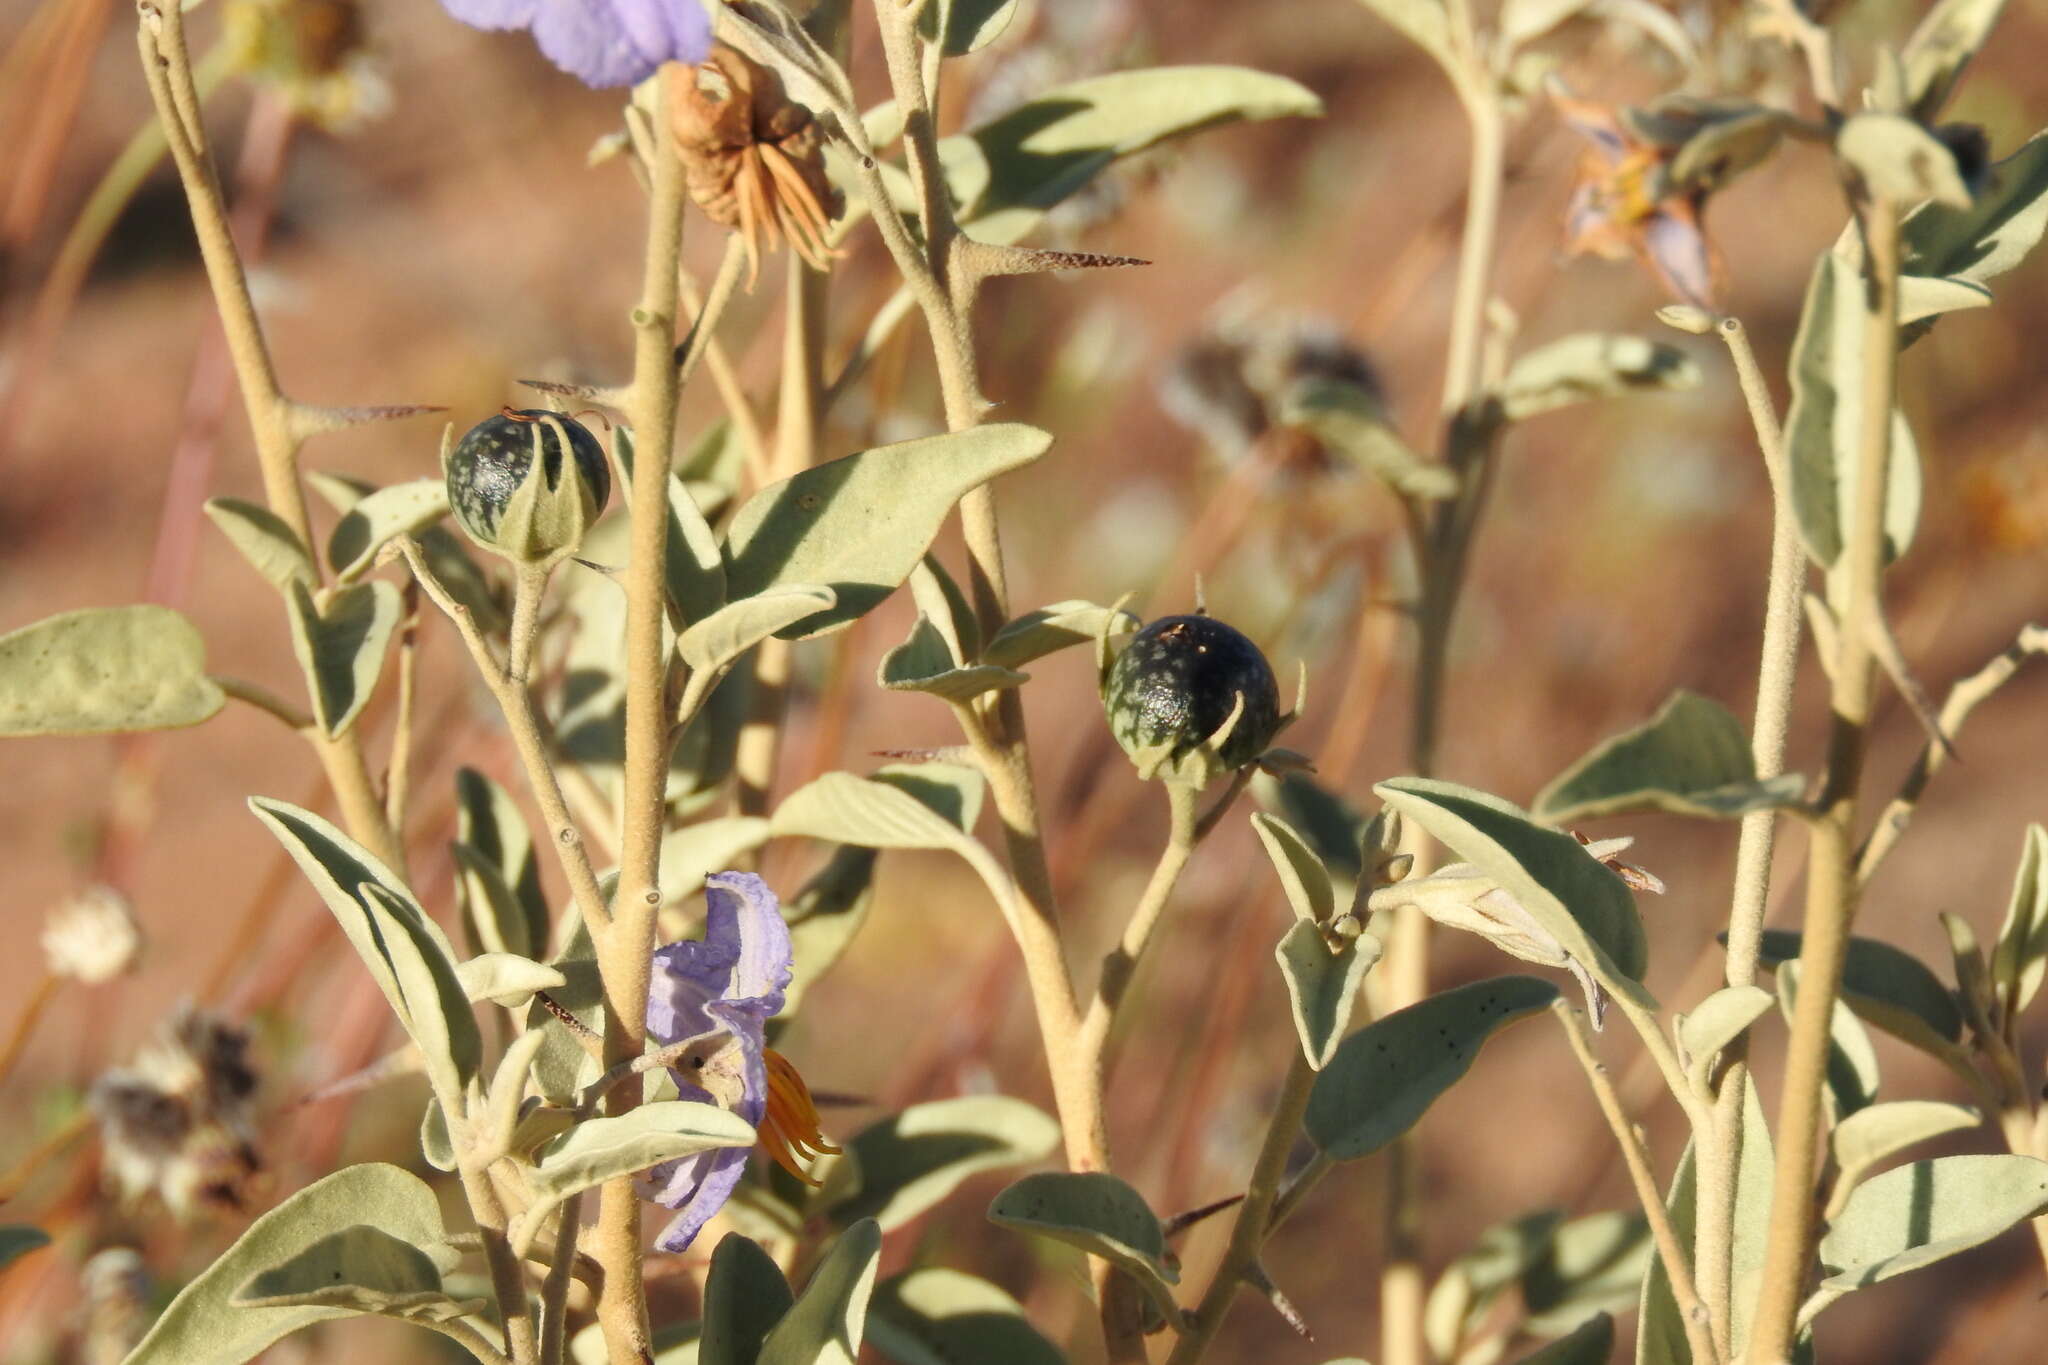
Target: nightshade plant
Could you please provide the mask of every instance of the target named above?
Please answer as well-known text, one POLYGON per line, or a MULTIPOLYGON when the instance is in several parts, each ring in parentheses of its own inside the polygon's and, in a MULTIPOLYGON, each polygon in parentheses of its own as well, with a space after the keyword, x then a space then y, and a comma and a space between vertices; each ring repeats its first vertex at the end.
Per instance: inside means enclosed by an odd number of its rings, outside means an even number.
MULTIPOLYGON (((1989 158, 1982 134, 1939 119, 1999 0, 1939 0, 1904 39, 1850 54, 1790 0, 1758 0, 1759 44, 1790 46, 1809 70, 1810 112, 1718 93, 1611 111, 1550 91, 1595 148, 1571 205, 1574 244, 1645 261, 1682 299, 1662 319, 1726 344, 1776 496, 1755 725, 1688 691, 1520 804, 1436 776, 1447 647, 1491 489, 1518 424, 1563 406, 1693 385, 1698 362, 1663 341, 1585 333, 1522 349, 1489 287, 1509 127, 1539 109, 1536 46, 1586 4, 1509 0, 1488 18, 1461 2, 1365 0, 1443 69, 1471 124, 1471 167, 1437 449, 1415 450, 1393 429, 1362 361, 1289 370, 1270 412, 1393 498, 1409 534, 1415 687, 1407 773, 1340 793, 1273 741, 1287 722, 1273 670, 1251 639, 1204 612, 1153 621, 1079 598, 1019 611, 999 545, 995 481, 1047 455, 1052 433, 990 417, 976 340, 981 287, 996 277, 1141 264, 1023 244, 1053 209, 1120 158, 1218 124, 1320 113, 1295 83, 1231 66, 1118 72, 1044 92, 991 122, 940 138, 944 62, 1002 38, 1014 2, 875 0, 889 98, 858 95, 846 65, 855 7, 826 3, 801 19, 774 0, 443 0, 449 15, 479 27, 527 29, 550 59, 592 87, 627 87, 617 145, 647 190, 646 250, 630 375, 614 386, 529 383, 545 402, 443 437, 443 475, 373 490, 301 469, 320 435, 421 410, 311 406, 284 390, 227 224, 179 6, 141 0, 140 63, 190 210, 255 439, 267 503, 213 501, 210 517, 276 593, 305 684, 303 702, 209 672, 196 628, 162 606, 75 611, 0 636, 0 734, 82 734, 200 725, 233 698, 283 720, 318 758, 339 821, 263 796, 249 805, 336 918, 409 1040, 392 1067, 426 1078, 420 1154, 467 1210, 450 1221, 436 1185, 392 1164, 350 1165, 284 1197, 173 1298, 127 1357, 140 1365, 241 1361, 315 1322, 375 1314, 438 1333, 490 1365, 566 1361, 851 1362, 867 1344, 898 1363, 1064 1359, 1004 1288, 933 1265, 876 1284, 882 1242, 979 1171, 1064 1157, 994 1197, 993 1223, 1085 1254, 1095 1323, 1075 1357, 1194 1365, 1247 1288, 1303 1327, 1264 1250, 1334 1165, 1380 1154, 1388 1173, 1378 1286, 1381 1365, 1502 1359, 1505 1305, 1550 1365, 1611 1360, 1615 1310, 1635 1306, 1640 1365, 1767 1365, 1825 1354, 1815 1323, 1834 1301, 2048 1213, 2048 1120, 2018 1023, 2048 972, 2048 832, 2030 826, 2008 916, 1989 952, 1949 916, 1955 985, 1898 949, 1852 934, 1860 894, 1896 844, 1972 709, 2048 643, 2038 625, 1934 706, 1891 638, 1881 587, 1910 549, 1924 474, 1895 394, 1902 355, 1950 310, 1979 306, 2048 228, 2048 135, 1989 158), (1241 1197, 1164 1219, 1107 1144, 1112 1035, 1147 955, 1191 950, 1160 933, 1181 870, 1243 798, 1293 917, 1273 949, 1295 1033, 1241 1197), (1057 1115, 993 1094, 920 1103, 854 1133, 833 1132, 771 1031, 859 928, 881 851, 957 854, 994 902, 1020 951, 1057 1115), (1410 1130, 1497 1030, 1545 1013, 1557 1022, 1621 1154, 1639 1211, 1516 1215, 1464 1254, 1425 1245, 1410 1130), (1167 798, 1169 841, 1097 973, 1073 972, 1020 696, 1038 659, 1092 646, 1110 732, 1167 798), (1811 272, 1781 425, 1739 319, 1714 312, 1708 198, 1793 142, 1843 186, 1850 220, 1811 272), (845 628, 906 585, 918 616, 876 680, 950 711, 958 747, 773 791, 795 645, 845 628), (516 749, 537 830, 509 791, 465 769, 454 854, 462 949, 421 896, 408 846, 412 611, 421 597, 457 632, 516 749), (1572 824, 1648 810, 1741 823, 1722 987, 1698 1000, 1660 1003, 1644 985, 1649 940, 1633 896, 1662 884, 1572 824), (714 352, 721 314, 779 243, 788 245, 781 406, 772 441, 739 420, 684 441, 677 396, 714 352), (945 430, 835 458, 821 447, 826 414, 913 311, 930 339, 945 430), (1876 1101, 1860 1019, 1946 1062, 1994 1117, 2006 1151, 1887 1165, 1910 1145, 1979 1123, 1978 1111, 1934 1100, 1876 1101), (827 374, 819 319, 853 236, 873 228, 901 279, 839 375, 827 374), (1676 1169, 1658 1171, 1593 1036, 1618 1018, 1655 1069, 1691 1133, 1676 1169), (722 1215, 695 1318, 654 1321, 645 1276, 648 1202, 676 1211, 653 1244, 679 1252, 722 1215), (1924 719, 1925 750, 1873 821, 1863 755, 1882 678, 1924 719), (1783 772, 1803 619, 1832 700, 1823 770, 1811 781, 1783 772), (1541 969, 1430 991, 1430 924, 1468 932, 1541 969), (1811 842, 1801 929, 1763 929, 1779 817, 1811 842), (678 263, 691 198, 727 246, 701 298, 678 263), (1791 1022, 1775 1104, 1748 1071, 1749 1038, 1779 1006, 1791 1022), (1187 1285, 1167 1239, 1210 1214, 1230 1223, 1222 1254, 1187 1285), (772 839, 819 844, 822 870, 779 888, 746 870, 772 839), (393 747, 376 761, 357 721, 379 693, 401 708, 393 747), (605 428, 627 511, 604 520, 612 471, 586 416, 605 428), (308 485, 339 513, 324 543, 314 536, 308 485), (964 558, 933 549, 957 512, 964 558), (451 513, 509 584, 441 524, 451 513)), ((184 1018, 184 1089, 143 1067, 95 1093, 116 1157, 175 1164, 209 1111, 206 1053, 241 1066, 240 1034, 184 1018), (185 1114, 184 1127, 134 1137, 141 1112, 185 1114)), ((39 1232, 6 1227, 0 1261, 34 1248, 39 1232)))

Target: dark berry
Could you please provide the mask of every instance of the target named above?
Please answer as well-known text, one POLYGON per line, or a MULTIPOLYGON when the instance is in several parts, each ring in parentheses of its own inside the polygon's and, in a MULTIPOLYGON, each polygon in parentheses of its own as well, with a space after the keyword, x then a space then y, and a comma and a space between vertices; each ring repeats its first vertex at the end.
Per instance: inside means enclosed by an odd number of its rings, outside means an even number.
POLYGON ((1244 711, 1218 753, 1228 768, 1241 767, 1264 751, 1280 727, 1277 682, 1269 663, 1250 639, 1230 626, 1204 614, 1159 618, 1137 633, 1115 661, 1102 692, 1113 735, 1134 758, 1140 751, 1170 744, 1175 758, 1196 748, 1224 725, 1242 694, 1244 711))

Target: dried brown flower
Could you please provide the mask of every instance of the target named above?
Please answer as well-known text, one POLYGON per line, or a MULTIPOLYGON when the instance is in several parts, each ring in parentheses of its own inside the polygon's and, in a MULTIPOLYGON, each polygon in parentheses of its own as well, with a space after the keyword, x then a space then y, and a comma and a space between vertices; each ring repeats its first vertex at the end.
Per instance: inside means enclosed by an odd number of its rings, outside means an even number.
POLYGON ((669 93, 670 131, 684 166, 687 187, 694 201, 713 221, 738 232, 748 257, 749 287, 757 276, 761 255, 784 240, 813 268, 824 270, 835 253, 827 243, 828 224, 839 210, 839 198, 824 172, 823 132, 810 110, 790 99, 778 73, 721 44, 699 65, 672 64, 664 68, 669 93))
POLYGON ((159 1039, 141 1051, 132 1067, 109 1070, 94 1083, 89 1102, 99 1123, 107 1172, 125 1200, 133 1204, 154 1191, 180 1219, 207 1207, 238 1211, 245 1207, 250 1184, 263 1168, 254 1144, 253 1101, 259 1078, 246 1059, 250 1038, 245 1029, 186 1005, 175 1014, 159 1039))

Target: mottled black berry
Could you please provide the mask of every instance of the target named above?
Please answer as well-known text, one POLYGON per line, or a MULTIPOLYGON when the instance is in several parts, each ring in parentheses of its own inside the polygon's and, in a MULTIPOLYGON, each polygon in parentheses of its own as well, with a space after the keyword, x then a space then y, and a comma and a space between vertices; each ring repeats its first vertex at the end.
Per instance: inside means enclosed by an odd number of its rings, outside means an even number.
POLYGON ((1114 737, 1134 758, 1142 750, 1170 744, 1176 757, 1194 749, 1225 724, 1242 693, 1244 711, 1219 753, 1227 767, 1239 768, 1265 750, 1280 727, 1277 682, 1268 661, 1250 639, 1230 626, 1204 615, 1182 615, 1157 619, 1136 634, 1115 661, 1103 690, 1104 705, 1114 737))
POLYGON ((572 417, 544 410, 521 410, 488 418, 470 429, 449 453, 444 470, 451 509, 468 534, 481 545, 500 549, 502 515, 529 473, 538 435, 546 487, 554 491, 560 487, 563 469, 560 432, 566 432, 584 493, 585 523, 593 522, 609 500, 610 470, 601 445, 590 431, 572 417))

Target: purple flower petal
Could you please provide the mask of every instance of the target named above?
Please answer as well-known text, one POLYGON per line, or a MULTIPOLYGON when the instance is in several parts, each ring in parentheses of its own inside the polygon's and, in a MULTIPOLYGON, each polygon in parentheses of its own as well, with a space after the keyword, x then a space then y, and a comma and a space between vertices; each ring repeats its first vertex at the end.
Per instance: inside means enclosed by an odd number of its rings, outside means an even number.
POLYGON ((656 1247, 665 1252, 683 1252, 734 1192, 743 1175, 750 1148, 718 1148, 655 1169, 650 1175, 662 1185, 649 1196, 656 1202, 679 1211, 674 1217, 656 1238, 656 1247))
POLYGON ((700 0, 443 0, 444 7, 460 21, 484 29, 531 28, 542 52, 553 64, 594 88, 631 85, 647 78, 665 61, 701 62, 711 46, 710 19, 700 0))

